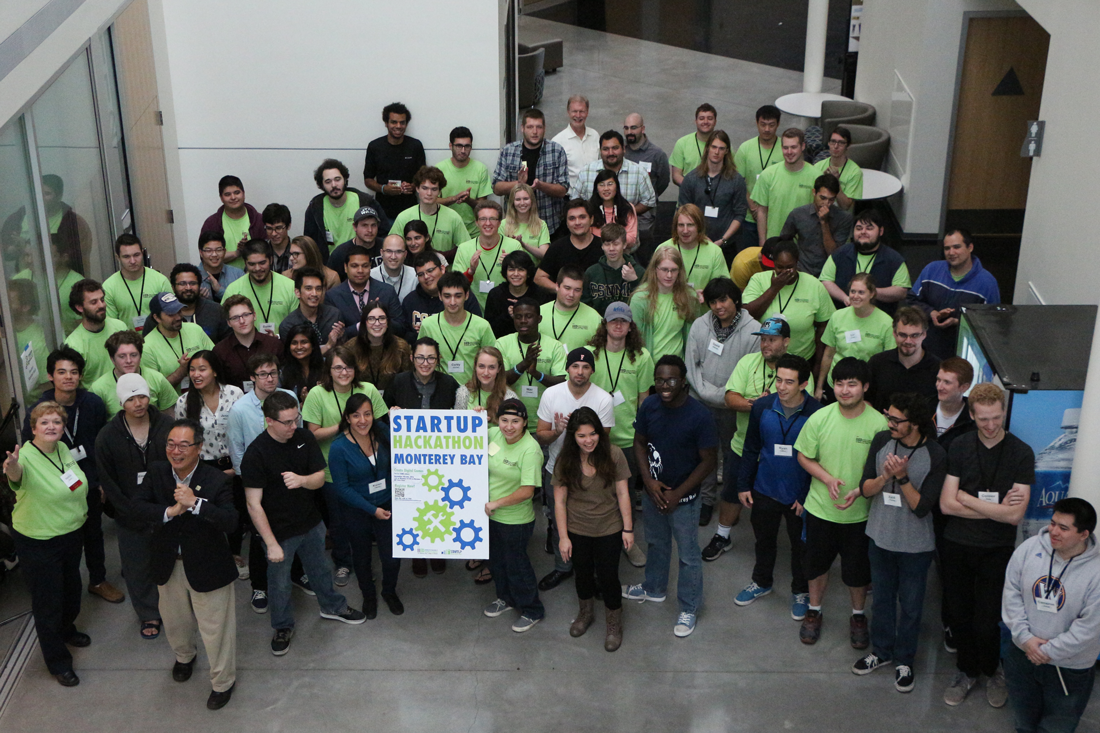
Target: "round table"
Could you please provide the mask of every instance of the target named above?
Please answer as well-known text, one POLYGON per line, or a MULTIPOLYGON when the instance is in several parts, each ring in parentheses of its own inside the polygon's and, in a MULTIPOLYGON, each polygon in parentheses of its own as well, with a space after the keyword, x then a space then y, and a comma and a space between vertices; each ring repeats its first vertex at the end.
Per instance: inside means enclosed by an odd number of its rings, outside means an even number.
POLYGON ((800 92, 783 96, 775 100, 775 106, 785 113, 802 117, 815 118, 821 118, 821 102, 826 101, 852 101, 847 97, 837 94, 818 92, 800 92))
POLYGON ((863 195, 861 200, 874 200, 887 198, 900 192, 903 187, 902 182, 896 177, 883 171, 863 169, 863 195))

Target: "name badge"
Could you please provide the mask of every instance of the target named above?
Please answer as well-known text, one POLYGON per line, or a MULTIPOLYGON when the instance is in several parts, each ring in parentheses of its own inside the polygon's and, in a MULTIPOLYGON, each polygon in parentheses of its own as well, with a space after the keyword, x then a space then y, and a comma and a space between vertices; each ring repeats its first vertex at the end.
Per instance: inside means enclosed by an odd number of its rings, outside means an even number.
POLYGON ((1038 611, 1046 613, 1058 613, 1057 600, 1055 599, 1039 598, 1035 598, 1035 604, 1038 611))
POLYGON ((719 215, 719 208, 716 206, 704 206, 704 216, 708 218, 717 218, 719 215))
POLYGON ((461 373, 465 370, 465 363, 461 360, 451 360, 447 362, 447 371, 452 374, 461 373))
POLYGON ((389 185, 401 188, 402 184, 402 180, 389 180, 388 183, 389 185))
POLYGON ((141 332, 143 328, 146 318, 140 315, 132 318, 132 326, 134 330, 141 332))
POLYGON ((793 457, 793 446, 784 444, 776 444, 774 447, 774 455, 781 457, 793 457))
POLYGON ((980 501, 996 504, 1000 503, 999 492, 994 492, 978 491, 978 497, 980 501))
POLYGON ((687 285, 690 288, 694 288, 694 282, 688 282, 687 285))
POLYGON ((857 330, 851 330, 845 332, 845 337, 846 343, 857 343, 862 341, 861 331, 857 330))
POLYGON ((479 286, 479 292, 483 293, 487 293, 491 291, 495 285, 494 281, 488 280, 480 280, 478 284, 479 286))
POLYGON ((74 471, 68 470, 61 474, 61 479, 64 484, 70 491, 74 491, 80 487, 83 482, 74 471))
POLYGON ((566 356, 568 356, 569 350, 569 346, 563 342, 562 346, 564 353, 565 351, 566 356))
POLYGON ((190 382, 189 377, 186 376, 182 378, 179 386, 181 391, 186 390, 190 388, 190 382))
POLYGON ((84 460, 87 456, 85 448, 82 446, 76 446, 71 449, 70 452, 74 460, 79 461, 77 462, 84 460))
POLYGON ((522 385, 521 388, 521 397, 528 398, 537 398, 539 395, 538 391, 538 387, 534 385, 522 385))
POLYGON ((328 243, 333 243, 334 241, 334 236, 332 232, 330 231, 326 231, 325 235, 328 243))
POLYGON ((380 492, 386 490, 386 483, 385 479, 379 479, 379 480, 371 482, 368 485, 369 491, 372 495, 380 492))
POLYGON ((277 335, 276 324, 269 322, 258 324, 258 329, 259 331, 273 336, 277 335))
POLYGON ((499 444, 495 443, 490 443, 488 447, 488 455, 493 456, 497 454, 500 450, 499 444))
POLYGON ((882 495, 885 506, 902 507, 901 495, 897 493, 883 493, 882 495))
POLYGON ((616 407, 626 402, 625 398, 620 390, 616 390, 612 395, 613 399, 613 407, 616 407))
POLYGON ((647 173, 652 173, 652 162, 648 161, 643 162, 638 162, 639 166, 647 173))
POLYGON ((724 344, 713 338, 709 340, 708 347, 708 351, 709 351, 717 355, 722 355, 724 348, 724 344))
POLYGON ((137 479, 136 481, 137 485, 142 485, 145 478, 148 473, 143 471, 141 472, 137 472, 137 479))

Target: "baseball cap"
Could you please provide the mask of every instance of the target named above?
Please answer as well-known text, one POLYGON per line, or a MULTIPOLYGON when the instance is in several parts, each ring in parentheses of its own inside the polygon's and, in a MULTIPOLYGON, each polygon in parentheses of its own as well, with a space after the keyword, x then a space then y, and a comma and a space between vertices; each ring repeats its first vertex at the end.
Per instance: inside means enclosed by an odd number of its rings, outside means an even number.
POLYGON ((150 313, 155 314, 162 313, 166 315, 174 315, 180 312, 184 308, 184 304, 178 300, 176 296, 172 293, 163 292, 158 294, 150 301, 150 313))
POLYGON ((778 317, 773 317, 764 321, 759 331, 751 335, 766 336, 779 336, 787 338, 791 337, 791 332, 789 324, 785 319, 778 317))
POLYGON ((368 206, 363 206, 355 213, 353 220, 354 225, 367 218, 374 218, 378 220, 379 216, 375 208, 368 206))
POLYGON ((529 420, 527 409, 523 402, 516 398, 511 398, 503 401, 499 406, 496 413, 498 418, 503 415, 513 415, 518 417, 525 421, 529 420))
POLYGON ((150 396, 150 392, 147 382, 140 374, 135 373, 123 374, 118 378, 116 386, 116 395, 120 404, 124 405, 129 398, 142 395, 148 397, 150 396))
POLYGON ((775 247, 783 240, 779 237, 773 237, 766 240, 760 251, 760 260, 762 265, 769 268, 774 268, 775 247))
POLYGON ((628 305, 620 301, 609 304, 605 310, 604 317, 605 321, 609 323, 613 320, 622 319, 632 323, 632 313, 628 305))
POLYGON ((594 356, 592 352, 586 348, 582 347, 578 347, 570 351, 567 356, 566 363, 567 368, 575 363, 586 363, 594 368, 594 356))

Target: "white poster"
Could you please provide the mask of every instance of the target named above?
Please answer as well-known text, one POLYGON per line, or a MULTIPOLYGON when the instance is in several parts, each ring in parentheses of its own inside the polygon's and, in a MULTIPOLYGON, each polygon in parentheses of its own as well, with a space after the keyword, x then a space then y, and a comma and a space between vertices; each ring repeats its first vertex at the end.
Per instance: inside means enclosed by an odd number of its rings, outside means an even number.
POLYGON ((391 413, 391 466, 393 541, 393 556, 404 558, 488 559, 488 519, 483 508, 488 501, 487 437, 488 425, 484 414, 468 410, 400 410, 391 413))

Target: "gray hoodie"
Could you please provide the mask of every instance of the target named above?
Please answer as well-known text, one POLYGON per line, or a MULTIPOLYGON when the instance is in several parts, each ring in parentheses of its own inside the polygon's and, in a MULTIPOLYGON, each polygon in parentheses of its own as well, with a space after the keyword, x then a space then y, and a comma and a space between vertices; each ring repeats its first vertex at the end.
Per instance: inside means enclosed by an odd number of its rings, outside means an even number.
POLYGON ((1092 667, 1100 654, 1100 554, 1095 537, 1090 535, 1085 552, 1073 558, 1068 565, 1055 555, 1052 570, 1054 578, 1061 576, 1061 586, 1051 593, 1051 599, 1057 601, 1057 613, 1039 612, 1034 599, 1044 593, 1047 576, 1051 570, 1052 548, 1049 537, 1049 529, 1044 527, 1039 534, 1023 542, 1015 551, 1007 568, 1002 601, 1002 617, 1011 632, 1015 644, 1021 648, 1033 636, 1049 641, 1040 647, 1040 651, 1049 656, 1053 665, 1070 669, 1086 669, 1092 667))
POLYGON ((709 310, 694 321, 689 331, 685 353, 691 395, 710 408, 725 408, 726 384, 738 361, 747 354, 760 351, 759 340, 753 333, 759 331, 761 325, 742 308, 738 313, 734 330, 722 345, 720 355, 709 349, 710 340, 715 339, 714 327, 716 320, 713 312, 709 310))

